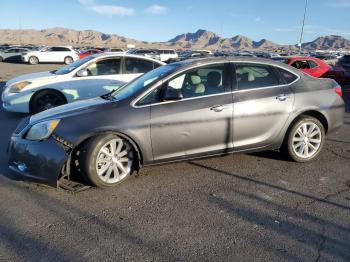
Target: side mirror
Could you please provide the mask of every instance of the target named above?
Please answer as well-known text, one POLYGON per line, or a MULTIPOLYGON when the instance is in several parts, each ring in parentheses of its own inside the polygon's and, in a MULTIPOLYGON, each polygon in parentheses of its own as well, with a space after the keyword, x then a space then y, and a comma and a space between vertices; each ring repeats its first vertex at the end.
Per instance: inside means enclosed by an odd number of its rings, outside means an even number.
POLYGON ((175 101, 182 100, 183 98, 183 94, 181 89, 167 88, 165 92, 162 97, 162 100, 165 101, 175 101))
POLYGON ((78 71, 76 75, 79 77, 87 77, 88 75, 88 71, 86 69, 82 69, 78 71))

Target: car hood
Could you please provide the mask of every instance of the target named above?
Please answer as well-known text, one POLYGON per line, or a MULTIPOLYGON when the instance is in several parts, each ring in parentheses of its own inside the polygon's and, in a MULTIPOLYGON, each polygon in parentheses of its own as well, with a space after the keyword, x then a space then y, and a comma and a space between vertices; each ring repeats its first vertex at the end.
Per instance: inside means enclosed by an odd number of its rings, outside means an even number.
POLYGON ((59 119, 77 114, 88 113, 94 110, 99 106, 107 104, 111 102, 110 100, 102 99, 101 97, 97 97, 97 98, 88 99, 86 100, 82 100, 67 104, 50 109, 34 115, 30 117, 30 123, 34 123, 42 121, 49 119, 59 118, 59 119))
POLYGON ((44 71, 46 72, 42 72, 27 74, 23 75, 12 79, 8 81, 6 85, 9 86, 15 83, 22 81, 26 81, 41 80, 53 79, 59 76, 60 75, 56 75, 48 71, 44 71))

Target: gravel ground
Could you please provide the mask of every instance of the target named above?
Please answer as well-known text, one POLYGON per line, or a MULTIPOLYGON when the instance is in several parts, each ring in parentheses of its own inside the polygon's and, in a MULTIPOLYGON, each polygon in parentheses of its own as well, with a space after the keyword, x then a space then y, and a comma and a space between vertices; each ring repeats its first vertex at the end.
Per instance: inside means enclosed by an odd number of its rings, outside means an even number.
MULTIPOLYGON (((79 193, 74 193, 21 181, 11 175, 7 169, 6 147, 11 133, 22 115, 6 113, 0 109, 1 132, 0 148, 0 261, 118 261, 122 260, 143 261, 193 261, 279 261, 284 260, 307 261, 350 261, 350 103, 348 103, 345 124, 337 133, 330 135, 318 160, 312 163, 302 164, 290 162, 274 152, 232 156, 147 168, 138 176, 133 176, 123 184, 113 189, 103 190, 93 188, 79 193)), ((51 70, 60 65, 41 65, 35 66, 0 63, 0 81, 5 81, 14 76, 32 71, 51 70)), ((350 102, 350 92, 345 92, 345 99, 350 102)))

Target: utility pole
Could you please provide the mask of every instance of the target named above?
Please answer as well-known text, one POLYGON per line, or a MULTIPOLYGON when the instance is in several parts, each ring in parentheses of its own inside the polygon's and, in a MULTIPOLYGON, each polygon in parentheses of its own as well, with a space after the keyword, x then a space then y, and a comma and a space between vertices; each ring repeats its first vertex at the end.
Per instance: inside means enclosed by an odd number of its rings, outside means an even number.
POLYGON ((304 30, 305 23, 307 10, 308 4, 308 0, 305 0, 305 4, 304 13, 302 25, 300 37, 299 46, 299 54, 301 54, 302 50, 302 45, 304 30))

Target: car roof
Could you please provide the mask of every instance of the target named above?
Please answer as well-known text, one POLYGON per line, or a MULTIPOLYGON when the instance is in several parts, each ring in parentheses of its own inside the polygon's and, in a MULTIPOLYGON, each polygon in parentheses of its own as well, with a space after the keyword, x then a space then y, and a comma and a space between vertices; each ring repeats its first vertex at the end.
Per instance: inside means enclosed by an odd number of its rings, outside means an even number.
POLYGON ((131 54, 120 52, 106 52, 108 53, 103 53, 93 54, 92 57, 96 58, 100 58, 117 57, 115 56, 122 57, 129 57, 136 58, 140 59, 147 60, 159 63, 160 64, 165 65, 165 63, 155 59, 144 56, 139 55, 131 54))
POLYGON ((185 60, 173 63, 175 65, 177 65, 183 68, 203 65, 213 63, 227 63, 231 62, 250 63, 265 64, 278 67, 283 68, 296 74, 300 75, 300 71, 284 63, 283 63, 269 59, 262 58, 256 57, 245 57, 230 56, 226 57, 211 57, 185 60))

